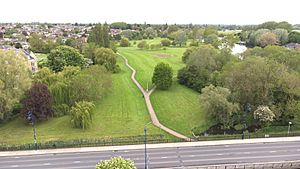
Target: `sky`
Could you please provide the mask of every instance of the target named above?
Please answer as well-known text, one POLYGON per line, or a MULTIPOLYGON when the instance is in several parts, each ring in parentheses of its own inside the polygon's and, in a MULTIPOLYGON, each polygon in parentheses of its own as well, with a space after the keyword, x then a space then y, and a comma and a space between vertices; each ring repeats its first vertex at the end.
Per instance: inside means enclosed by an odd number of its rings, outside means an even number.
POLYGON ((300 13, 299 9, 300 4, 300 0, 4 0, 0 2, 0 22, 37 22, 60 23, 101 23, 105 22, 109 23, 121 21, 129 23, 139 23, 162 24, 166 23, 171 24, 187 24, 191 23, 196 24, 236 24, 240 25, 251 24, 259 24, 268 21, 287 21, 293 24, 300 24, 300 13))

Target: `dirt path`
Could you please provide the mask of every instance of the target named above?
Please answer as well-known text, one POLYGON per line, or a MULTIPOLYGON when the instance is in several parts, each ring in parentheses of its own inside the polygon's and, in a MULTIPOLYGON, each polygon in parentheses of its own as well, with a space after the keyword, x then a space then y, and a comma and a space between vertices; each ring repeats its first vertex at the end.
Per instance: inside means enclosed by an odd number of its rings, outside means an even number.
POLYGON ((132 80, 142 93, 144 97, 148 111, 150 115, 152 123, 156 126, 169 133, 179 138, 186 139, 184 140, 190 141, 191 139, 177 132, 166 127, 160 123, 153 108, 150 98, 150 95, 154 92, 155 88, 155 87, 150 90, 149 92, 145 91, 145 90, 137 80, 135 79, 136 71, 133 67, 129 65, 128 60, 126 57, 118 53, 125 61, 126 66, 130 68, 132 71, 131 80, 132 78, 132 80))

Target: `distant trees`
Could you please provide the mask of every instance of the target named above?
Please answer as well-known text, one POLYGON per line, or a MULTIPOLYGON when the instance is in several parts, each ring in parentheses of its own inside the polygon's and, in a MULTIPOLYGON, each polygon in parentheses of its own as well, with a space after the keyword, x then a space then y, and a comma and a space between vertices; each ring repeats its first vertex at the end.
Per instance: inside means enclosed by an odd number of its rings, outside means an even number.
POLYGON ((53 100, 47 85, 40 83, 35 83, 25 94, 25 98, 22 102, 23 106, 24 106, 22 110, 23 114, 25 114, 30 111, 31 112, 33 113, 38 120, 43 120, 47 119, 51 114, 52 116, 52 106, 53 100))
POLYGON ((71 120, 71 124, 76 128, 80 128, 85 129, 89 128, 92 124, 93 114, 92 114, 93 109, 95 106, 93 103, 84 101, 80 101, 82 102, 75 102, 75 105, 71 108, 70 112, 71 120))
POLYGON ((134 167, 134 162, 131 160, 124 159, 121 157, 115 157, 108 160, 99 162, 96 166, 96 169, 118 169, 116 168, 121 169, 136 169, 135 165, 134 167))
POLYGON ((109 48, 110 46, 110 40, 108 32, 109 31, 108 26, 107 24, 102 25, 97 23, 90 33, 90 35, 88 39, 88 42, 91 43, 91 42, 96 44, 99 47, 109 48))
POLYGON ((94 54, 95 59, 95 64, 103 65, 108 71, 114 72, 118 72, 119 68, 116 64, 116 54, 111 49, 107 48, 96 48, 94 54))
POLYGON ((271 32, 266 32, 262 34, 257 40, 257 44, 262 47, 265 47, 269 45, 274 45, 278 43, 278 40, 276 34, 275 34, 271 32))
POLYGON ((128 39, 126 38, 122 38, 120 42, 120 46, 122 47, 126 47, 130 46, 130 43, 128 39))
POLYGON ((161 62, 162 63, 158 63, 155 68, 154 71, 152 79, 152 82, 156 85, 158 89, 165 90, 171 87, 172 83, 172 78, 173 76, 172 69, 168 64, 161 62))
POLYGON ((32 34, 29 39, 30 49, 31 50, 34 52, 39 53, 48 53, 53 49, 59 45, 60 45, 59 43, 55 42, 54 41, 49 39, 48 40, 46 39, 42 39, 44 38, 40 35, 36 34, 32 34))
POLYGON ((123 29, 121 30, 129 29, 129 27, 127 23, 123 22, 113 22, 115 23, 111 23, 110 27, 114 29, 123 29))
POLYGON ((31 84, 31 73, 28 67, 27 61, 22 53, 17 54, 16 52, 10 51, 0 50, 0 68, 1 66, 0 73, 0 121, 10 119, 13 108, 18 104, 24 93, 26 91, 30 88, 31 84))
POLYGON ((56 72, 62 71, 63 70, 65 66, 76 66, 83 67, 84 65, 84 59, 83 55, 80 54, 78 50, 68 46, 58 46, 58 47, 52 50, 48 56, 48 65, 50 69, 56 72))

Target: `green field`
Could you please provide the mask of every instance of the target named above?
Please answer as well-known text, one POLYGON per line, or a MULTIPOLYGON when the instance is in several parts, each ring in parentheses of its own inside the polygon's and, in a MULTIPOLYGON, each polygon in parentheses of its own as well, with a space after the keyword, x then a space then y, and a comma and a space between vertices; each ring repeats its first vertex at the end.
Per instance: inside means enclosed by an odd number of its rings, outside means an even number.
POLYGON ((200 110, 199 104, 198 93, 181 85, 178 84, 176 80, 177 71, 184 66, 183 62, 181 60, 182 53, 187 49, 183 48, 168 48, 165 50, 142 50, 135 47, 125 47, 121 48, 118 48, 120 54, 124 55, 128 58, 129 62, 137 71, 137 79, 142 85, 145 89, 148 83, 150 87, 152 85, 151 80, 155 65, 160 62, 164 62, 169 64, 173 68, 174 78, 173 86, 169 90, 165 91, 156 90, 153 94, 151 98, 154 108, 161 123, 168 127, 188 136, 191 136, 191 129, 196 126, 203 126, 203 129, 205 129, 205 121, 203 117, 203 114, 200 110))
MULTIPOLYGON (((58 118, 53 118, 47 121, 39 123, 37 126, 37 134, 38 142, 44 142, 54 140, 65 140, 97 138, 110 137, 117 137, 128 136, 143 135, 143 126, 150 121, 150 119, 145 104, 141 94, 137 88, 130 79, 130 71, 124 64, 122 59, 118 57, 118 63, 123 71, 117 74, 113 74, 113 88, 110 93, 110 94, 105 97, 102 102, 98 103, 94 112, 93 126, 89 129, 85 130, 72 128, 69 122, 69 116, 66 116, 58 118)), ((0 127, 0 144, 12 144, 31 143, 33 140, 32 126, 25 124, 24 120, 20 119, 16 119, 0 127)), ((159 129, 153 126, 149 125, 149 134, 162 134, 169 136, 159 129)))

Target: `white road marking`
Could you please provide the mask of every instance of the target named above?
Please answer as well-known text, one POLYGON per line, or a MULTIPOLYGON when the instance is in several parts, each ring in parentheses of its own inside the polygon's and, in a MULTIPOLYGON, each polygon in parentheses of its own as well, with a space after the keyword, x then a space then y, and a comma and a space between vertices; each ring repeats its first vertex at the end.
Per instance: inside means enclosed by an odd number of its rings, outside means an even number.
POLYGON ((45 163, 42 165, 51 165, 51 163, 45 163))
POLYGON ((75 161, 72 163, 80 163, 82 161, 75 161))
POLYGON ((169 157, 162 157, 160 157, 164 159, 169 157))
POLYGON ((19 167, 19 165, 11 165, 12 169, 13 168, 19 167))
POLYGON ((276 153, 278 151, 270 151, 270 153, 276 153))

